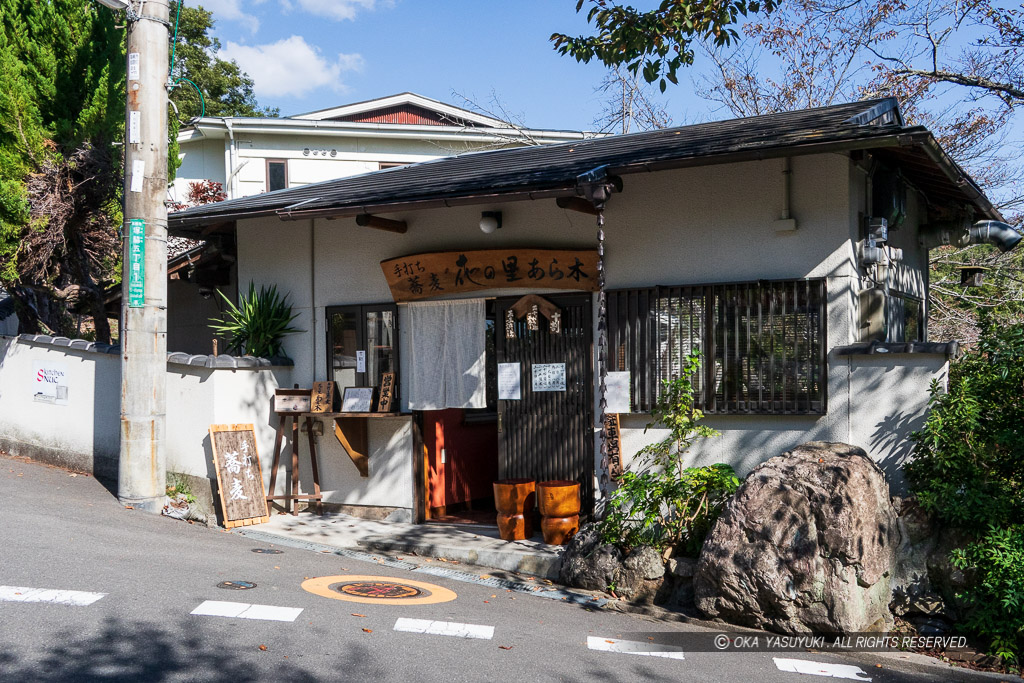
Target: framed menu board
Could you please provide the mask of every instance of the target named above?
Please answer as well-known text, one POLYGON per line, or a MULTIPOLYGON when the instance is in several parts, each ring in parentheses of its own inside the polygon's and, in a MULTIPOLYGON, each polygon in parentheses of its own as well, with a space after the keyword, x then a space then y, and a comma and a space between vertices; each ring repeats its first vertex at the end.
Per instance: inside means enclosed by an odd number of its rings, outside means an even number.
POLYGON ((211 425, 209 429, 215 471, 217 475, 219 494, 226 528, 269 522, 269 516, 255 440, 253 424, 235 424, 230 425, 211 425))

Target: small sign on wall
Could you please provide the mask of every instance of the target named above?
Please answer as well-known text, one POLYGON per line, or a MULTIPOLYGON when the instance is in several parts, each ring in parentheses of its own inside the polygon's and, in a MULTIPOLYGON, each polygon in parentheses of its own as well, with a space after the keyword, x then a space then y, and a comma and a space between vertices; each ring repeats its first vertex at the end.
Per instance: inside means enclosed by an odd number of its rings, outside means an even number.
POLYGON ((391 412, 392 406, 394 395, 395 373, 382 373, 381 383, 377 408, 377 412, 391 412))
POLYGON ((68 403, 69 386, 68 372, 66 363, 49 361, 33 361, 33 369, 32 392, 34 401, 58 405, 64 405, 68 403))
POLYGON ((532 390, 535 392, 543 392, 566 391, 566 374, 565 363, 550 363, 548 364, 533 364, 532 369, 532 390))

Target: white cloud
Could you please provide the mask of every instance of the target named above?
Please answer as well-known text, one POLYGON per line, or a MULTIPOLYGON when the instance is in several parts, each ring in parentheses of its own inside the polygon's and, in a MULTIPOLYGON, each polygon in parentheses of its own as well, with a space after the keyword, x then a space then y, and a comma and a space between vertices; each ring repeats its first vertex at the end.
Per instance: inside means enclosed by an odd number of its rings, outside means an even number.
POLYGON ((223 59, 235 60, 254 81, 254 92, 259 97, 274 97, 283 96, 302 97, 316 89, 325 87, 337 92, 342 92, 346 89, 340 78, 343 72, 357 70, 362 67, 363 59, 359 54, 337 54, 333 60, 325 57, 317 47, 309 44, 300 36, 293 35, 288 38, 269 44, 253 46, 240 45, 229 41, 219 54, 223 59))
POLYGON ((256 5, 263 4, 264 0, 225 0, 191 0, 187 3, 193 6, 200 6, 207 10, 212 12, 214 20, 237 21, 247 28, 254 35, 261 24, 255 16, 244 11, 243 4, 256 5))
MULTIPOLYGON (((378 0, 289 0, 290 4, 299 8, 311 14, 337 20, 353 20, 359 10, 372 10, 378 4, 378 0)), ((383 1, 381 5, 391 5, 389 1, 383 1)))

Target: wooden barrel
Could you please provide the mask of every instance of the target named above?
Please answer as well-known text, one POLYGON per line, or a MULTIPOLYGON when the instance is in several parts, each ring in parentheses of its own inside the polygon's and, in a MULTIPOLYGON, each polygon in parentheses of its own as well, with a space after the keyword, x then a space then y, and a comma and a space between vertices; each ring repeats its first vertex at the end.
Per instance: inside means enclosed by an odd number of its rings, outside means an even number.
POLYGON ((500 537, 505 541, 524 540, 533 535, 533 512, 536 500, 535 481, 531 479, 508 479, 494 482, 493 486, 499 532, 500 537))
POLYGON ((579 531, 580 493, 580 484, 575 481, 563 480, 543 481, 537 485, 538 495, 538 504, 541 515, 541 528, 545 543, 552 545, 564 545, 579 531))

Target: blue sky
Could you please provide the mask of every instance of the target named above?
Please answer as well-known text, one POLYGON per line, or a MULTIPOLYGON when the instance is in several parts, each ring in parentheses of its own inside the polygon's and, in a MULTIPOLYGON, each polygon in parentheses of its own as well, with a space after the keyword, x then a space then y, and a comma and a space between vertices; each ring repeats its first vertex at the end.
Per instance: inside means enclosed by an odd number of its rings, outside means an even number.
MULTIPOLYGON (((187 0, 213 11, 216 23, 214 32, 224 45, 222 56, 235 59, 254 79, 260 104, 279 107, 283 116, 408 91, 464 107, 455 92, 483 106, 490 106, 495 94, 509 114, 521 116, 526 125, 539 128, 590 129, 601 108, 602 97, 594 92, 606 70, 599 64, 584 65, 556 53, 547 38, 555 31, 577 34, 587 32, 585 17, 576 14, 574 0, 474 0, 187 0)), ((689 94, 690 86, 685 81, 662 98, 677 123, 707 118, 713 106, 689 94)))

